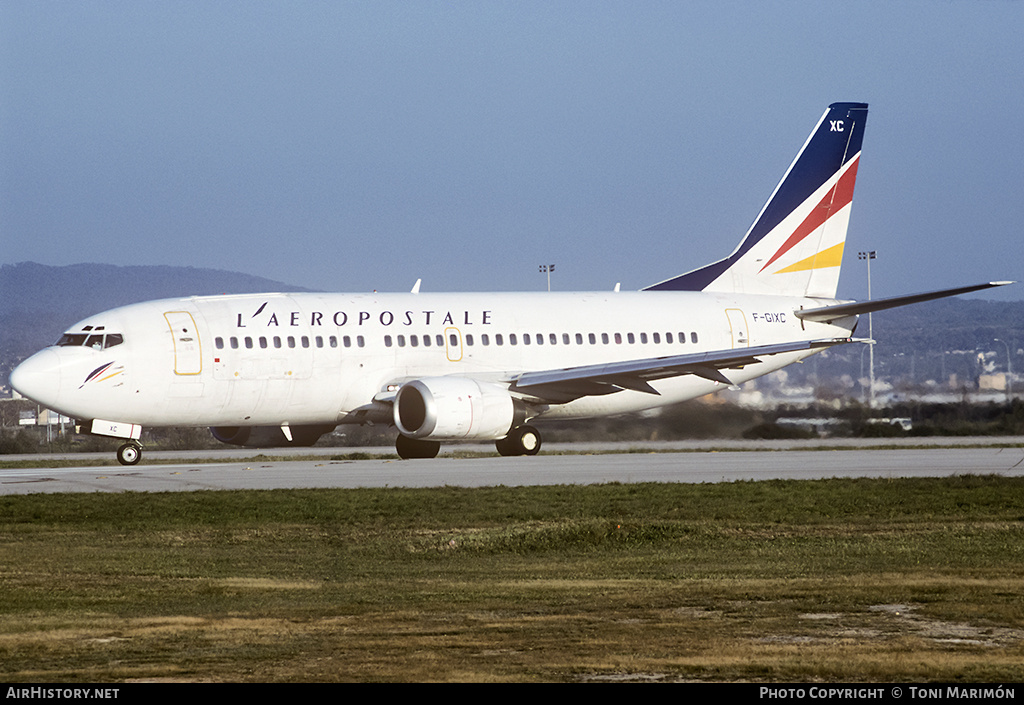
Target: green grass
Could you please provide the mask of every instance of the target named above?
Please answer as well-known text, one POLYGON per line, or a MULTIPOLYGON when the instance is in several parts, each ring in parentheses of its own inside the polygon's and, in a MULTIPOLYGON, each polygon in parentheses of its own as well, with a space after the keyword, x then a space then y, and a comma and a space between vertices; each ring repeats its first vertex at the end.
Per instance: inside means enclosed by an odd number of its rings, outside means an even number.
POLYGON ((109 681, 139 679, 241 681, 677 679, 1019 681, 1024 679, 1024 479, 969 476, 949 479, 781 481, 696 485, 655 484, 462 489, 452 488, 33 495, 0 497, 0 679, 8 681, 109 681))

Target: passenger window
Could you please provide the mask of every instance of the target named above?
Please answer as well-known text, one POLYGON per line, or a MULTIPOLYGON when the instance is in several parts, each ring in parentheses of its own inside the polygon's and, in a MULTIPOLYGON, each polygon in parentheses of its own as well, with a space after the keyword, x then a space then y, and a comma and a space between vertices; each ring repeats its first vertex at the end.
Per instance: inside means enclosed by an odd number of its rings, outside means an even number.
POLYGON ((670 344, 673 343, 673 334, 669 332, 665 333, 666 343, 670 344))
POLYGON ((360 335, 356 338, 357 343, 357 347, 362 348, 365 346, 365 341, 364 336, 360 335))
POLYGON ((609 337, 607 333, 602 333, 601 335, 601 339, 603 344, 608 344, 609 342, 609 337))
POLYGON ((627 336, 627 341, 630 345, 635 343, 635 335, 632 333, 628 333, 627 336))
POLYGON ((481 344, 485 346, 489 346, 490 341, 489 336, 488 334, 481 334, 481 344))
POLYGON ((690 335, 691 343, 697 343, 698 341, 698 336, 696 332, 691 332, 690 335))
POLYGON ((411 335, 410 338, 410 343, 411 347, 418 347, 419 343, 419 340, 418 335, 411 335))
POLYGON ((423 338, 423 343, 424 347, 430 347, 432 342, 431 339, 430 335, 424 335, 423 338))
POLYGON ((452 333, 453 334, 449 334, 450 345, 453 347, 457 347, 458 345, 458 337, 456 334, 452 333))
POLYGON ((471 346, 474 344, 473 335, 468 333, 465 337, 465 339, 467 346, 471 346))
POLYGON ((596 337, 594 333, 589 333, 591 334, 588 334, 589 343, 592 345, 596 344, 596 337))
POLYGON ((583 343, 583 338, 582 334, 576 332, 575 337, 575 341, 577 345, 582 345, 583 343))
POLYGON ((388 348, 392 347, 393 343, 392 338, 389 334, 384 336, 384 341, 385 347, 389 347, 388 348))
POLYGON ((641 333, 640 336, 640 340, 641 344, 647 344, 648 342, 648 337, 646 333, 641 333))
POLYGON ((268 346, 268 341, 266 337, 261 336, 260 338, 259 336, 259 344, 261 349, 266 349, 268 346))
POLYGON ((230 345, 231 349, 238 349, 239 345, 239 343, 238 338, 234 336, 230 338, 230 345))
POLYGON ((495 337, 495 342, 497 346, 503 346, 503 335, 501 334, 496 334, 495 337))
POLYGON ((517 335, 513 333, 514 334, 510 334, 509 339, 510 345, 515 346, 517 345, 517 335))

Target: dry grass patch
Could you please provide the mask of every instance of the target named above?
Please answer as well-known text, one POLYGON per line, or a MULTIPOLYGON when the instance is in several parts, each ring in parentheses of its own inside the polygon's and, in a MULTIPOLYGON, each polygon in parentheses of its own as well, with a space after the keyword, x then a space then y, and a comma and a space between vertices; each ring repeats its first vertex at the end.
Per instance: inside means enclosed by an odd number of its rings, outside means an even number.
POLYGON ((1024 607, 1019 598, 1024 569, 1024 481, 999 478, 952 478, 943 480, 734 483, 726 485, 615 485, 584 487, 182 493, 163 495, 49 495, 0 499, 0 679, 7 681, 444 681, 619 680, 1024 681, 1024 607))

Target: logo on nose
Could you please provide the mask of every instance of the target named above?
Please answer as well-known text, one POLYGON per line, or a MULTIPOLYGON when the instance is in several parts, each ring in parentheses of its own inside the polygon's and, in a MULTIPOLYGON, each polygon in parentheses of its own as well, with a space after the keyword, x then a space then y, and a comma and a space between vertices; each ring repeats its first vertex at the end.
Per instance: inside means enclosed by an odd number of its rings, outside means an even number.
POLYGON ((124 366, 113 367, 115 363, 112 361, 93 370, 85 379, 78 389, 80 389, 91 381, 101 382, 121 374, 124 370, 124 366))

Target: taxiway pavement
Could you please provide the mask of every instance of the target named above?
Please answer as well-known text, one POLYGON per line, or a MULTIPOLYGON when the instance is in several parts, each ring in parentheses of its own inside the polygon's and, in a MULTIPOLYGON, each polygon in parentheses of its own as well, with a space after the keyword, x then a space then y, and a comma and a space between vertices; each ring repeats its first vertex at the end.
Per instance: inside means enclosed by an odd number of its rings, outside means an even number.
MULTIPOLYGON (((288 460, 247 460, 211 463, 184 460, 180 463, 136 466, 0 469, 0 495, 67 492, 179 491, 245 489, 461 486, 465 487, 657 482, 707 483, 778 479, 816 479, 842 477, 930 477, 966 474, 1024 475, 1024 445, 1001 447, 960 447, 944 445, 930 448, 849 448, 839 445, 827 450, 783 450, 776 447, 756 450, 672 450, 656 445, 639 452, 603 452, 511 458, 443 456, 432 460, 332 460, 321 457, 349 452, 355 449, 318 449, 320 457, 300 455, 288 460)), ((209 456, 213 453, 183 452, 183 457, 209 456)))

